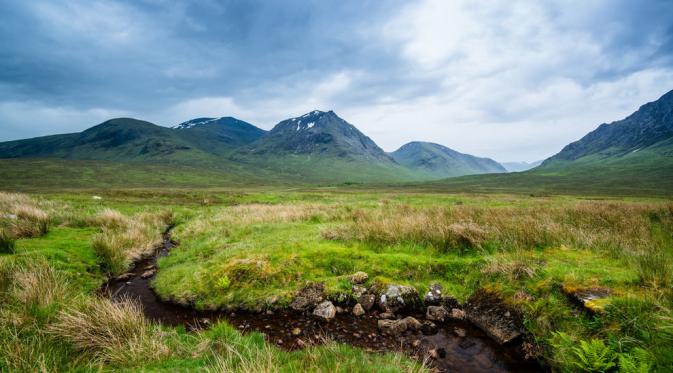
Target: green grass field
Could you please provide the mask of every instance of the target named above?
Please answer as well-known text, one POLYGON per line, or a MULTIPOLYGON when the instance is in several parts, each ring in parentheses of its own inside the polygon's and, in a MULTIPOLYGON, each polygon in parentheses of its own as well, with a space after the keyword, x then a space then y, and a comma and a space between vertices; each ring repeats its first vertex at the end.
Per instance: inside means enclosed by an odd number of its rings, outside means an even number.
POLYGON ((541 364, 559 371, 575 371, 597 366, 616 371, 668 371, 673 368, 673 206, 669 200, 650 198, 531 196, 504 194, 446 194, 393 189, 274 189, 193 190, 94 190, 41 193, 29 196, 3 193, 0 202, 0 290, 0 345, 0 371, 32 370, 36 364, 45 371, 192 371, 416 371, 424 369, 416 362, 399 354, 378 355, 348 346, 333 344, 285 353, 256 335, 243 336, 224 322, 199 333, 147 323, 134 307, 115 304, 95 296, 107 273, 122 274, 132 261, 157 244, 166 223, 176 223, 173 235, 180 245, 158 263, 160 270, 153 284, 163 298, 204 309, 235 307, 264 310, 275 297, 276 306, 288 305, 294 293, 308 281, 325 283, 328 295, 333 298, 352 296, 348 275, 360 270, 369 273, 368 286, 391 283, 410 285, 423 294, 434 281, 462 302, 481 288, 496 293, 511 307, 522 313, 527 333, 539 346, 541 364), (593 313, 581 309, 565 293, 597 288, 608 289, 609 295, 590 304, 593 313), (84 329, 96 338, 81 339, 84 329))

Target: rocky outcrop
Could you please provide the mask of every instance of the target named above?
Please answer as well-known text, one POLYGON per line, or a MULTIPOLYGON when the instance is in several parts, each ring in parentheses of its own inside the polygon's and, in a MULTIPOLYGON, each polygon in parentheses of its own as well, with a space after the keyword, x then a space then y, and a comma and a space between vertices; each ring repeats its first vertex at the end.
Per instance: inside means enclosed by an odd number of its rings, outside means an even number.
POLYGON ((298 311, 307 311, 315 307, 325 299, 324 288, 324 283, 310 283, 300 290, 296 295, 294 299, 290 305, 291 308, 298 311))
POLYGON ((317 306, 313 311, 313 315, 325 321, 329 321, 333 319, 336 315, 337 311, 335 306, 329 301, 324 301, 317 306))
POLYGON ((418 293, 414 287, 402 285, 388 285, 384 292, 379 296, 378 303, 379 307, 387 312, 395 313, 403 310, 415 308, 419 305, 420 301, 418 293))
POLYGON ((471 297, 465 308, 465 313, 467 320, 482 330, 494 340, 501 345, 509 342, 521 336, 523 328, 520 317, 505 306, 500 298, 496 295, 480 290, 471 297))

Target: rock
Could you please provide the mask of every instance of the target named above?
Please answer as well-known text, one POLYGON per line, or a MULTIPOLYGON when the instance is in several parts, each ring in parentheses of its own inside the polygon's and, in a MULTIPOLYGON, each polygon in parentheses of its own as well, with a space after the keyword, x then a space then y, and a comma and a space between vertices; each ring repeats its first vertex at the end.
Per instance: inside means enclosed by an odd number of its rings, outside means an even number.
POLYGON ((297 336, 301 334, 302 330, 299 328, 293 328, 291 332, 292 335, 297 336))
POLYGON ((449 316, 449 312, 442 306, 429 306, 427 309, 426 315, 426 319, 440 322, 444 322, 447 317, 449 316))
POLYGON ((373 294, 364 294, 360 296, 358 300, 359 302, 366 311, 370 311, 373 307, 376 301, 376 296, 373 294))
POLYGON ((395 315, 393 313, 385 312, 378 315, 379 319, 395 319, 395 315))
POLYGON ((349 276, 349 280, 354 284, 361 284, 365 283, 368 279, 368 274, 365 272, 359 271, 349 276))
POLYGON ((429 290, 425 295, 424 300, 426 305, 439 305, 442 300, 442 285, 435 283, 430 285, 429 290))
POLYGON ((301 339, 297 339, 296 341, 296 345, 300 348, 302 348, 306 346, 306 343, 301 339))
POLYGON ((328 321, 332 320, 336 315, 336 307, 329 301, 324 301, 317 306, 313 311, 313 315, 323 320, 328 321))
POLYGON ((387 312, 392 312, 394 313, 406 309, 414 308, 416 306, 420 303, 419 297, 416 289, 410 286, 400 285, 389 285, 379 298, 379 307, 387 312))
POLYGON ((152 270, 148 270, 142 273, 141 277, 142 279, 146 279, 151 277, 155 275, 156 271, 156 269, 150 269, 152 270))
POLYGON ((265 311, 266 315, 274 315, 274 312, 271 310, 267 310, 265 311))
POLYGON ((132 278, 135 275, 132 273, 124 273, 116 278, 116 280, 122 281, 126 281, 132 278))
POLYGON ((421 330, 424 335, 433 335, 437 333, 438 329, 436 324, 431 321, 424 321, 421 326, 421 330))
POLYGON ((436 349, 432 349, 428 350, 428 356, 432 359, 436 359, 438 358, 438 354, 436 349))
POLYGON ((448 316, 450 319, 459 321, 465 319, 465 312, 462 310, 457 308, 453 308, 449 314, 448 316))
POLYGON ((414 318, 410 316, 400 320, 378 320, 377 325, 380 330, 385 333, 392 335, 398 335, 408 330, 418 330, 422 328, 422 324, 414 318))
POLYGON ((306 311, 313 308, 319 304, 325 299, 324 290, 324 283, 310 283, 300 290, 296 295, 290 306, 293 310, 302 311, 306 311))
POLYGON ((453 333, 457 336, 462 338, 466 336, 467 333, 465 329, 457 327, 454 327, 453 329, 453 333))
POLYGON ((569 285, 563 285, 562 290, 567 296, 588 311, 592 313, 601 313, 604 311, 603 304, 599 301, 611 295, 611 290, 607 288, 596 287, 584 288, 579 288, 569 285))
POLYGON ((353 297, 356 299, 359 299, 362 295, 366 293, 367 289, 367 288, 361 285, 357 285, 357 284, 352 286, 353 297))
POLYGON ((442 305, 448 310, 455 308, 461 308, 461 306, 457 299, 453 297, 448 295, 444 295, 442 299, 441 304, 442 305))
POLYGON ((345 313, 345 309, 339 306, 334 307, 336 308, 336 312, 337 314, 341 314, 345 313))
POLYGON ((154 265, 149 265, 144 268, 146 270, 151 270, 156 269, 156 266, 154 265))
POLYGON ((501 345, 509 342, 517 338, 522 335, 523 326, 518 318, 513 317, 512 313, 504 304, 500 298, 496 295, 482 290, 473 295, 466 306, 465 313, 466 318, 473 324, 482 330, 494 340, 501 345))
POLYGON ((419 339, 417 339, 412 342, 412 347, 416 348, 420 346, 421 342, 421 340, 419 339))
POLYGON ((353 308, 352 313, 356 316, 361 316, 365 314, 365 311, 361 304, 357 303, 353 308))

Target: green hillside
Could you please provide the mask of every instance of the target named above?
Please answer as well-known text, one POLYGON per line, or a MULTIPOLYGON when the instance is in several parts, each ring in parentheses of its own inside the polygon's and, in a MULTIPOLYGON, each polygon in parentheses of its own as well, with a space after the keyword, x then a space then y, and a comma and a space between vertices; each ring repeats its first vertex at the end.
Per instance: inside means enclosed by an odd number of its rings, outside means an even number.
POLYGON ((505 168, 497 162, 488 158, 481 158, 466 154, 461 153, 438 144, 425 142, 411 142, 404 145, 394 152, 390 154, 399 164, 422 173, 429 178, 438 179, 473 174, 496 173, 502 173, 507 172, 505 168))

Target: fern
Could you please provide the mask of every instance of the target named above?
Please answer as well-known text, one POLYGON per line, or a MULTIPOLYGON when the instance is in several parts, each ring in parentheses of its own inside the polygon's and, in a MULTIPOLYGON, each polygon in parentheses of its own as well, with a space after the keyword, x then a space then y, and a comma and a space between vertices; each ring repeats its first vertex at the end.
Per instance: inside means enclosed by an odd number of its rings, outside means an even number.
POLYGON ((618 359, 619 363, 619 373, 646 373, 650 372, 651 368, 651 356, 644 350, 639 348, 635 348, 628 354, 624 353, 620 354, 618 359))
POLYGON ((581 371, 592 372, 605 372, 615 367, 616 365, 614 361, 616 357, 614 351, 601 340, 593 339, 589 341, 581 340, 579 346, 572 349, 577 361, 573 362, 573 365, 581 371))

